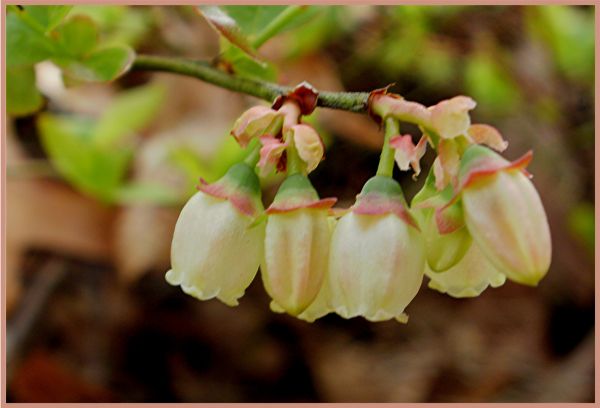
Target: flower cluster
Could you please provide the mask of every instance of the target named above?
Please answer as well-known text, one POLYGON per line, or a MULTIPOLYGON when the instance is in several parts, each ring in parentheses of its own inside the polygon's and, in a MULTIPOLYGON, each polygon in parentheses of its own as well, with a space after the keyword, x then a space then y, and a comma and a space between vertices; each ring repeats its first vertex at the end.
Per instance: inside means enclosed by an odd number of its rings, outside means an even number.
POLYGON ((508 279, 521 284, 536 285, 548 271, 551 257, 550 231, 542 203, 525 169, 532 157, 530 153, 511 163, 494 151, 503 151, 507 145, 498 131, 489 125, 471 124, 469 113, 476 105, 471 98, 460 96, 427 107, 381 90, 372 92, 369 101, 370 114, 385 127, 385 139, 377 174, 367 182, 351 207, 344 210, 332 208, 336 198, 321 199, 307 176, 323 160, 324 146, 316 130, 302 122, 302 116, 314 111, 318 95, 309 85, 303 84, 287 96, 279 98, 272 107, 256 106, 245 112, 236 122, 231 133, 249 153, 245 162, 234 165, 223 178, 212 184, 203 183, 184 207, 175 227, 171 255, 173 268, 165 274, 167 281, 199 299, 217 298, 229 305, 235 305, 260 269, 265 289, 272 298, 271 309, 311 321, 333 312, 345 318, 360 316, 372 321, 395 319, 402 322, 407 320, 405 309, 418 292, 425 274, 429 277, 429 287, 455 297, 479 296, 488 286, 498 287, 508 279), (398 182, 391 177, 395 162, 401 170, 413 169, 415 177, 421 172, 420 161, 428 145, 438 153, 422 189, 408 206, 398 182), (259 177, 275 171, 288 173, 271 204, 265 211, 262 203, 259 177), (411 136, 399 134, 399 122, 417 124, 423 133, 416 146, 411 136))

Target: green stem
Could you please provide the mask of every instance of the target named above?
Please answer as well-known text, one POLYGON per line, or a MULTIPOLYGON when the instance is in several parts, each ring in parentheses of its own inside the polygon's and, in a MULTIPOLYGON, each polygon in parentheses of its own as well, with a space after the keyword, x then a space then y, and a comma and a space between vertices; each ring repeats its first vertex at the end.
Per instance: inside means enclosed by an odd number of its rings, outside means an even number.
POLYGON ((286 142, 288 143, 288 147, 286 148, 287 160, 287 173, 288 177, 294 174, 301 174, 306 175, 306 167, 302 160, 299 156, 292 137, 289 138, 286 138, 286 142))
POLYGON ((252 140, 249 147, 248 148, 249 152, 247 156, 245 157, 244 162, 253 168, 256 166, 260 158, 260 150, 261 146, 259 141, 257 139, 253 139, 255 140, 252 140))
POLYGON ((381 151, 380 159, 377 171, 377 175, 392 177, 393 173, 394 165, 394 153, 393 149, 389 145, 390 139, 395 135, 399 134, 399 124, 397 120, 391 117, 387 117, 385 120, 385 125, 384 144, 381 151))
POLYGON ((291 21, 301 14, 306 11, 308 6, 300 6, 297 5, 293 6, 289 6, 266 26, 256 37, 252 44, 255 49, 259 49, 262 45, 279 32, 291 21))
MULTIPOLYGON (((248 79, 228 74, 216 68, 205 62, 194 61, 182 58, 137 55, 133 64, 132 68, 136 70, 158 71, 169 72, 193 77, 229 90, 250 95, 272 103, 276 97, 289 93, 294 88, 267 82, 248 79)), ((319 91, 317 106, 354 112, 367 112, 369 92, 335 92, 319 91)))

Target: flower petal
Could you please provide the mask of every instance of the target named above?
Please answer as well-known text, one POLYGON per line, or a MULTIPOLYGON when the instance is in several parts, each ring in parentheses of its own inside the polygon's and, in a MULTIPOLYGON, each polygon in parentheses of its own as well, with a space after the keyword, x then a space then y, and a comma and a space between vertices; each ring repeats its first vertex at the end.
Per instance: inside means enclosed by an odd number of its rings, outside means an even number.
POLYGON ((492 148, 497 151, 501 152, 505 150, 508 146, 508 142, 504 140, 498 130, 491 126, 483 124, 472 124, 468 130, 468 135, 474 143, 480 144, 484 144, 492 148))
POLYGON ((246 147, 251 139, 255 137, 259 137, 263 135, 273 123, 277 120, 282 122, 282 115, 276 111, 266 106, 254 106, 243 113, 236 121, 231 132, 234 137, 241 147, 246 147))
POLYGON ((291 127, 290 129, 294 142, 296 148, 301 159, 306 163, 308 172, 313 171, 324 157, 324 144, 315 129, 308 125, 304 124, 299 124, 291 127))
POLYGON ((431 115, 431 125, 442 139, 450 139, 465 134, 471 125, 469 111, 475 108, 476 103, 472 98, 464 96, 457 96, 448 100, 444 100, 429 108, 431 115))
POLYGON ((279 139, 269 135, 260 137, 260 141, 262 144, 260 151, 260 159, 258 163, 260 170, 261 176, 265 176, 276 167, 281 157, 287 146, 288 145, 279 139))
POLYGON ((420 165, 420 160, 425 153, 427 144, 427 137, 423 135, 416 146, 415 146, 410 135, 396 135, 390 141, 390 146, 395 149, 395 159, 400 169, 405 171, 409 169, 409 165, 411 166, 414 172, 414 178, 419 175, 421 170, 420 165))

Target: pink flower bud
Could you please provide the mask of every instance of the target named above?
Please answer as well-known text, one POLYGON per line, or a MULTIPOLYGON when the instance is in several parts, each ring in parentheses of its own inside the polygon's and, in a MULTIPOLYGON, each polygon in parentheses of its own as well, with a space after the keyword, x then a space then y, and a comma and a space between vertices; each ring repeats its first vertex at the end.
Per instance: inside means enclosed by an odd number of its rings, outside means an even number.
POLYGON ((542 203, 536 189, 522 170, 531 158, 530 154, 515 162, 511 163, 489 149, 475 145, 467 149, 462 159, 460 178, 463 205, 466 224, 471 234, 485 255, 499 271, 505 274, 510 279, 522 284, 535 285, 544 277, 549 268, 551 260, 551 241, 548 223, 542 203))
POLYGON ((254 106, 243 113, 236 121, 231 132, 234 137, 242 147, 246 147, 252 138, 262 136, 268 133, 274 134, 278 133, 283 123, 283 116, 275 110, 265 106, 254 106))
POLYGON ((330 230, 328 218, 328 209, 335 203, 336 199, 320 199, 307 177, 295 173, 284 181, 272 205, 267 210, 268 217, 266 228, 264 257, 261 266, 261 273, 266 290, 273 299, 271 307, 274 311, 285 312, 295 315, 302 313, 315 299, 321 287, 327 268, 330 239, 330 230))
POLYGON ((225 176, 214 184, 201 186, 199 191, 184 206, 175 227, 171 250, 172 269, 166 273, 166 281, 173 285, 180 285, 184 292, 201 300, 207 300, 215 297, 230 306, 235 306, 257 273, 263 248, 264 238, 264 224, 253 225, 256 214, 263 209, 260 197, 260 188, 257 176, 248 165, 241 163, 232 167, 225 176))

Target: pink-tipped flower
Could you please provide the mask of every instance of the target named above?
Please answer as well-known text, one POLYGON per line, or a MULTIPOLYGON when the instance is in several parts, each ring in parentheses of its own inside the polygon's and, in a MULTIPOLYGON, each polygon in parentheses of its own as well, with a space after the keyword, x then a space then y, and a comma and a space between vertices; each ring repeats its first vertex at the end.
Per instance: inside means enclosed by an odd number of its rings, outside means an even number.
POLYGON ((443 272, 434 272, 430 268, 426 268, 426 274, 430 279, 428 286, 433 289, 457 298, 474 297, 478 296, 489 286, 495 288, 503 285, 506 280, 506 276, 497 270, 481 251, 477 244, 471 244, 466 253, 458 263, 443 272))
POLYGON ((541 200, 535 188, 523 170, 532 157, 530 153, 511 163, 489 149, 475 144, 467 149, 462 159, 460 174, 460 186, 466 224, 471 234, 483 252, 496 268, 506 274, 508 278, 519 283, 535 286, 547 273, 551 260, 551 242, 549 226, 541 200))
POLYGON ((404 323, 407 319, 404 310, 418 292, 423 277, 425 262, 425 254, 423 240, 414 220, 407 209, 400 185, 391 178, 383 176, 375 176, 366 183, 354 206, 338 221, 331 240, 328 280, 329 297, 328 301, 331 309, 346 319, 361 315, 370 321, 380 321, 394 318, 404 323))
POLYGON ((317 193, 306 176, 299 174, 294 174, 286 179, 280 188, 273 203, 266 211, 268 215, 265 240, 264 257, 261 266, 261 273, 265 288, 273 300, 271 307, 274 311, 285 312, 295 315, 302 313, 315 299, 320 289, 327 270, 330 239, 330 228, 328 218, 328 209, 336 202, 334 198, 320 200, 317 193))
POLYGON ((277 134, 281 128, 283 121, 283 115, 276 111, 266 106, 254 106, 243 113, 235 122, 231 133, 237 141, 242 147, 246 147, 251 139, 262 136, 266 134, 277 134))
POLYGON ((180 285, 184 292, 201 300, 207 300, 215 297, 230 306, 235 306, 257 273, 263 248, 264 238, 264 224, 253 225, 255 218, 263 208, 260 197, 260 187, 258 178, 252 169, 243 162, 233 166, 222 179, 212 184, 199 186, 199 191, 186 204, 182 210, 175 227, 171 250, 171 259, 172 269, 166 273, 166 281, 173 285, 180 285))

